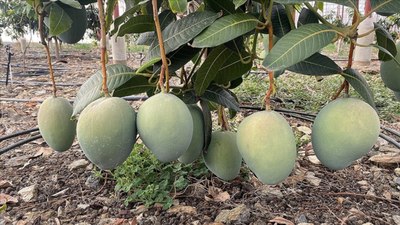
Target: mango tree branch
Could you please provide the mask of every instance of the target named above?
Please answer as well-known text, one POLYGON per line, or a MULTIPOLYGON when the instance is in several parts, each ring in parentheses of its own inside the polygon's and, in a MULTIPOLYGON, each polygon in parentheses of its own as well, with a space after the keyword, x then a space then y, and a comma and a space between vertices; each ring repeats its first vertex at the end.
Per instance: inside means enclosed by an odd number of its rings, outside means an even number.
POLYGON ((101 33, 101 41, 100 45, 101 51, 101 59, 102 79, 102 89, 103 91, 105 96, 109 96, 109 93, 107 83, 107 79, 106 60, 107 51, 106 44, 106 28, 104 10, 104 5, 102 0, 97 0, 97 1, 99 12, 100 29, 101 33))
POLYGON ((169 80, 168 61, 166 55, 164 46, 162 33, 159 19, 158 15, 158 11, 157 0, 152 0, 153 12, 153 18, 155 23, 156 31, 160 49, 160 53, 162 61, 162 65, 160 75, 159 85, 162 90, 163 90, 164 86, 164 74, 165 76, 166 90, 164 91, 169 92, 169 80))
POLYGON ((38 13, 39 27, 39 32, 42 45, 45 47, 49 69, 50 78, 52 85, 53 96, 56 97, 56 92, 57 90, 54 77, 54 73, 52 65, 51 57, 49 47, 45 39, 44 30, 43 28, 44 24, 44 16, 43 12, 39 12, 41 13, 38 13))

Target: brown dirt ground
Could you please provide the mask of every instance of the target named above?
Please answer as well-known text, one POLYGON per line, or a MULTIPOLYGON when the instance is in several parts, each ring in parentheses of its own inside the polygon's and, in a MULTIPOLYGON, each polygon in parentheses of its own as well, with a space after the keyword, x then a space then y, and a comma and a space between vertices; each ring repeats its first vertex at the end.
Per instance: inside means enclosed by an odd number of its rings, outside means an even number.
MULTIPOLYGON (((114 193, 114 181, 110 179, 103 180, 95 177, 92 172, 93 166, 89 164, 70 170, 69 165, 74 161, 85 158, 76 141, 71 150, 64 153, 57 153, 50 150, 41 138, 8 152, 0 156, 0 203, 1 195, 15 197, 18 203, 8 203, 6 210, 0 213, 0 225, 7 224, 168 224, 251 224, 255 225, 270 224, 298 224, 302 223, 321 224, 400 224, 400 177, 399 164, 400 150, 381 140, 368 155, 346 169, 334 172, 312 162, 312 145, 305 144, 299 148, 299 155, 296 167, 291 176, 281 184, 272 186, 262 185, 253 176, 249 181, 239 178, 229 183, 224 182, 213 176, 209 176, 194 180, 184 192, 177 194, 172 210, 164 210, 157 205, 148 209, 139 203, 127 206, 123 204, 124 196, 114 193), (369 160, 371 156, 392 153, 391 159, 399 159, 394 163, 377 164, 369 160), (34 184, 36 192, 30 201, 25 202, 17 191, 34 184), (216 218, 222 212, 229 212, 229 219, 216 218), (9 181, 9 186, 3 183, 9 181)), ((4 83, 0 83, 0 98, 31 99, 27 102, 0 101, 0 136, 36 127, 36 118, 39 105, 36 100, 44 99, 51 94, 51 86, 26 85, 33 82, 48 82, 45 55, 40 47, 33 47, 28 53, 26 59, 26 71, 22 72, 23 62, 21 54, 17 51, 13 59, 14 81, 22 81, 6 88, 4 83)), ((98 51, 73 51, 66 48, 63 53, 63 59, 67 60, 68 64, 55 64, 57 83, 82 83, 98 69, 98 51)), ((78 86, 59 87, 59 95, 71 99, 75 96, 78 86)), ((37 134, 38 132, 0 142, 0 149, 22 139, 37 134)), ((288 117, 291 127, 310 127, 310 123, 288 117)), ((5 57, 1 57, 1 79, 4 79, 5 57)), ((132 55, 129 64, 133 67, 139 56, 132 55)), ((399 121, 386 125, 399 130, 399 121)))

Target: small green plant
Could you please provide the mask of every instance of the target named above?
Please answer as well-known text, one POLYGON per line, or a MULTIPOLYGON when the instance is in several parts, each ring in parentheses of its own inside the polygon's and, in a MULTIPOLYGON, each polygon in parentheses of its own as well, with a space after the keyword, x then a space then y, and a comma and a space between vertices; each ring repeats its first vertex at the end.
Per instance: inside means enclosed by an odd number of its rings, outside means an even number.
POLYGON ((171 163, 163 163, 157 160, 155 156, 146 148, 141 144, 136 144, 130 156, 121 166, 117 167, 113 173, 113 176, 116 182, 115 191, 124 193, 126 194, 125 203, 126 205, 132 202, 141 202, 148 206, 150 206, 156 203, 162 203, 164 208, 168 208, 172 205, 173 199, 171 193, 182 190, 188 186, 190 177, 200 177, 209 173, 202 160, 189 164, 185 164, 175 161, 171 163))

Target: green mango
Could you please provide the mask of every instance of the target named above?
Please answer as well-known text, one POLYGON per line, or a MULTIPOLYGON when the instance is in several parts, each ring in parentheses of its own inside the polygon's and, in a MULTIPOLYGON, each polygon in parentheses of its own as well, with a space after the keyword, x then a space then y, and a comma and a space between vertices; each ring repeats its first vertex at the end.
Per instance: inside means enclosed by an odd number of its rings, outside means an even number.
POLYGON ((211 137, 211 141, 208 147, 207 152, 204 156, 205 163, 208 169, 214 174, 218 177, 224 180, 228 181, 233 179, 238 176, 241 167, 242 157, 240 154, 236 144, 236 134, 232 132, 228 131, 214 131, 211 137))
POLYGON ((187 151, 192 139, 193 131, 193 120, 190 111, 184 102, 173 94, 163 93, 159 93, 149 98, 140 106, 137 117, 137 127, 139 135, 143 142, 161 162, 169 162, 177 159, 187 151))
POLYGON ((367 153, 377 141, 380 130, 380 123, 379 118, 375 110, 368 104, 361 100, 353 98, 341 98, 333 101, 326 105, 318 114, 314 122, 312 129, 312 142, 315 154, 323 165, 333 170, 340 170, 350 165, 353 161, 358 159, 367 153))
POLYGON ((181 162, 187 164, 191 163, 197 159, 200 155, 202 151, 204 144, 204 120, 202 110, 196 105, 188 105, 188 108, 191 114, 193 123, 193 133, 190 145, 189 146, 187 151, 181 156, 177 159, 181 162))
POLYGON ((70 119, 73 111, 73 107, 66 99, 58 97, 49 97, 41 104, 39 109, 38 116, 38 122, 39 130, 42 136, 48 145, 54 150, 59 152, 63 152, 67 150, 71 147, 75 137, 76 131, 76 122, 70 119))
POLYGON ((239 125, 237 133, 237 144, 240 152, 245 162, 248 166, 263 183, 268 184, 276 184, 282 181, 288 177, 293 169, 295 164, 295 160, 297 155, 295 138, 292 130, 285 118, 275 111, 261 111, 253 114, 245 118, 239 125))
POLYGON ((85 155, 90 161, 103 170, 108 170, 113 169, 124 162, 129 156, 136 141, 136 114, 132 107, 126 101, 121 98, 113 97, 103 97, 89 104, 82 112, 79 117, 77 125, 77 137, 80 145, 85 155))

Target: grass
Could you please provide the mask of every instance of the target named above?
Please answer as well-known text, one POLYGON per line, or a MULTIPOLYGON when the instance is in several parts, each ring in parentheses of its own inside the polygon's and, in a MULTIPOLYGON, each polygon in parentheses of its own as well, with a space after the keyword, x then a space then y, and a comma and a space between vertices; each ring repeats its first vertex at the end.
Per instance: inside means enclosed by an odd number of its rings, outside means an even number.
MULTIPOLYGON (((331 98, 340 86, 343 80, 341 76, 337 75, 324 77, 323 81, 317 81, 316 77, 301 75, 288 72, 276 79, 277 90, 276 97, 284 101, 277 107, 282 107, 288 109, 296 109, 316 113, 326 104, 331 100, 331 98)), ((374 75, 366 74, 365 77, 371 88, 374 94, 379 116, 383 119, 389 121, 394 121, 400 113, 400 104, 395 101, 394 95, 391 90, 387 89, 384 85, 379 75, 374 75)), ((269 85, 268 79, 264 76, 249 74, 246 78, 241 86, 233 90, 238 96, 240 102, 251 102, 252 104, 261 105, 266 91, 269 85)), ((350 95, 360 98, 360 96, 351 88, 350 95)))

